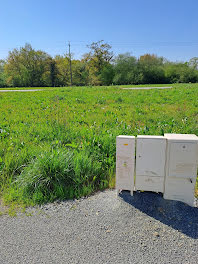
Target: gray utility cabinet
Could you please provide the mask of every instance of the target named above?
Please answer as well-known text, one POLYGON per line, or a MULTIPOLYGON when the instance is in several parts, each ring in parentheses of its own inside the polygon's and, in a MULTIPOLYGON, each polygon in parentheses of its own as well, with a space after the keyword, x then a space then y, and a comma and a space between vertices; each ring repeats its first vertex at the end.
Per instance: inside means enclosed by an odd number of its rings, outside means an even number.
POLYGON ((166 151, 166 139, 162 136, 152 136, 147 135, 143 136, 137 136, 136 143, 136 171, 135 184, 136 190, 152 191, 157 192, 162 192, 163 194, 164 188, 165 167, 166 151))
POLYGON ((164 135, 167 140, 166 170, 165 182, 164 187, 164 198, 167 199, 176 200, 184 202, 192 206, 194 205, 194 192, 197 174, 198 152, 198 138, 196 135, 184 134, 166 134, 164 135))

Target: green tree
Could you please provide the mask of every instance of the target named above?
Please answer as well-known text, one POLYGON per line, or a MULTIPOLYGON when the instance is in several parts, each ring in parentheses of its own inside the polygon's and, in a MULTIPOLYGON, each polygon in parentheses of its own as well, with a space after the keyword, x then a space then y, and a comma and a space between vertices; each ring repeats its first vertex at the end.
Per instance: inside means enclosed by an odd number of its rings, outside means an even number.
POLYGON ((189 66, 196 70, 198 70, 198 57, 193 57, 195 58, 191 58, 188 64, 189 66))
POLYGON ((113 57, 113 53, 111 50, 111 46, 103 41, 104 40, 100 40, 102 41, 94 42, 90 45, 87 46, 90 50, 90 52, 84 55, 83 60, 86 64, 86 70, 88 71, 89 79, 89 83, 93 85, 101 85, 105 81, 109 82, 105 78, 108 76, 108 80, 111 79, 109 75, 110 75, 110 71, 113 75, 113 71, 109 69, 111 68, 110 63, 113 57), (108 74, 107 73, 108 70, 108 74))
POLYGON ((49 61, 50 74, 51 86, 53 87, 57 86, 57 81, 58 83, 57 77, 58 79, 57 74, 58 76, 58 71, 57 67, 56 62, 54 59, 50 58, 49 61))
POLYGON ((57 70, 57 86, 66 86, 70 85, 70 68, 69 63, 70 59, 68 55, 61 56, 59 55, 55 57, 55 59, 57 70))
POLYGON ((142 77, 140 73, 139 73, 137 61, 136 57, 130 55, 130 53, 126 53, 124 54, 120 54, 115 58, 114 63, 114 77, 113 82, 116 84, 137 84, 141 82, 142 77))
POLYGON ((165 78, 164 65, 163 66, 164 59, 161 57, 157 57, 156 55, 146 54, 142 56, 141 55, 138 62, 139 70, 143 77, 142 79, 142 83, 148 84, 151 83, 163 83, 165 82, 165 78))
POLYGON ((51 84, 50 71, 49 62, 51 58, 48 54, 40 50, 36 51, 32 48, 30 44, 27 44, 19 49, 15 49, 9 53, 5 67, 5 71, 7 76, 8 76, 7 81, 8 85, 13 86, 28 86, 32 87, 39 86, 50 86, 51 84))
POLYGON ((5 65, 5 61, 4 60, 0 60, 0 87, 6 87, 6 78, 4 70, 5 65))
MULTIPOLYGON (((188 62, 175 63, 166 61, 163 57, 158 57, 152 54, 146 54, 137 59, 136 57, 130 55, 130 53, 120 54, 113 60, 113 53, 110 45, 101 40, 88 45, 89 51, 88 53, 84 54, 81 60, 72 59, 71 63, 72 67, 73 85, 109 85, 113 83, 116 84, 138 84, 161 83, 190 82, 198 82, 198 57, 194 57, 188 62)), ((6 61, 0 60, 0 87, 11 86, 28 86, 32 87, 41 86, 69 86, 71 82, 70 78, 70 58, 69 54, 62 56, 59 55, 53 58, 42 50, 34 50, 30 44, 26 44, 25 46, 18 49, 15 49, 10 52, 6 61)))
POLYGON ((164 68, 165 72, 165 75, 167 82, 172 83, 184 83, 193 82, 193 83, 198 81, 198 72, 197 70, 193 68, 188 66, 188 63, 174 63, 168 62, 170 63, 166 63, 164 68))
POLYGON ((89 76, 89 74, 86 67, 86 63, 82 60, 72 60, 72 68, 73 80, 73 84, 77 86, 79 86, 88 85, 89 81, 88 74, 89 76))
POLYGON ((114 69, 113 67, 110 63, 108 64, 102 68, 100 76, 100 79, 103 85, 111 85, 113 83, 114 73, 114 69))

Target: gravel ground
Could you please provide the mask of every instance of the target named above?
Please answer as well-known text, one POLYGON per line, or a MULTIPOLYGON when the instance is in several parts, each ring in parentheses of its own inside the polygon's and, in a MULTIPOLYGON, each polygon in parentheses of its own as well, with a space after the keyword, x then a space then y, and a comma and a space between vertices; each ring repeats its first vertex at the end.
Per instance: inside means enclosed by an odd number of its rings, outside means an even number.
POLYGON ((174 264, 198 263, 198 207, 192 208, 180 202, 164 200, 159 194, 144 192, 136 192, 132 198, 129 193, 125 192, 117 198, 115 189, 97 193, 89 198, 50 204, 41 207, 33 208, 29 208, 26 213, 21 213, 16 217, 11 217, 4 215, 0 217, 0 264, 17 263, 84 263, 130 263, 137 264, 146 263, 158 264, 169 263, 174 264))

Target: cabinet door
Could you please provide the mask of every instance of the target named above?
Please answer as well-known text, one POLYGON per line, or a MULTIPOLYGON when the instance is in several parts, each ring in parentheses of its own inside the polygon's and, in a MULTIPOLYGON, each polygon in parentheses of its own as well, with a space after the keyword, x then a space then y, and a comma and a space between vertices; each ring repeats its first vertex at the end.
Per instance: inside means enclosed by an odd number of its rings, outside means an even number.
POLYGON ((175 178, 170 178, 166 179, 165 186, 164 198, 166 199, 175 200, 181 201, 190 205, 191 206, 195 205, 194 204, 194 192, 196 180, 195 178, 177 178, 173 177, 175 178))
POLYGON ((137 138, 137 143, 136 164, 136 175, 141 176, 151 176, 155 177, 156 176, 160 176, 164 177, 165 173, 165 169, 166 149, 166 139, 147 139, 137 138))
POLYGON ((169 154, 169 165, 167 177, 178 177, 183 178, 196 177, 197 173, 197 144, 195 143, 183 143, 179 142, 181 143, 170 143, 169 154))
POLYGON ((116 145, 116 189, 119 190, 130 190, 132 195, 134 184, 134 177, 135 157, 135 137, 126 137, 122 136, 118 137, 117 136, 116 145))
POLYGON ((134 166, 132 166, 125 164, 124 160, 122 166, 117 166, 116 169, 116 189, 119 190, 128 190, 133 191, 134 185, 134 166))

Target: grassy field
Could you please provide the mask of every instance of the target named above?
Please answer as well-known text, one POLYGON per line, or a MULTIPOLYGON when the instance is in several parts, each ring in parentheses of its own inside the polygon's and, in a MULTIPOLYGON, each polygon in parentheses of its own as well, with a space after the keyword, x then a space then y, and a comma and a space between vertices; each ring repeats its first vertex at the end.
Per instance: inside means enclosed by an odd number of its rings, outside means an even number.
POLYGON ((44 91, 32 92, 22 92, 0 93, 0 177, 1 197, 6 202, 12 202, 23 203, 28 205, 61 199, 78 197, 89 194, 96 190, 114 186, 115 176, 115 140, 117 135, 139 135, 143 134, 160 135, 167 133, 193 133, 198 135, 198 84, 173 84, 173 89, 161 90, 123 90, 118 87, 90 87, 56 88, 40 88, 44 91))

